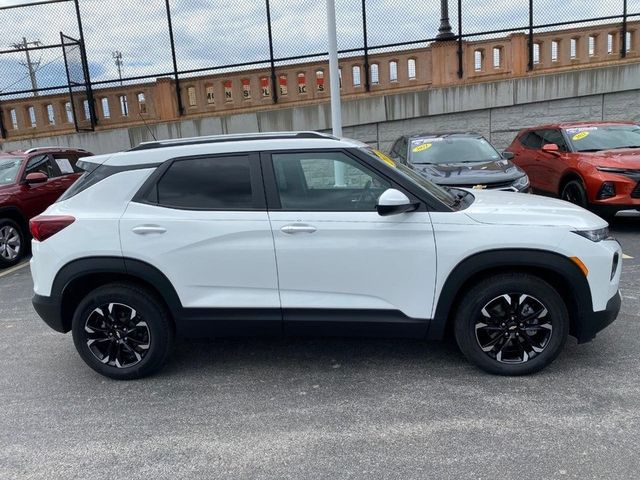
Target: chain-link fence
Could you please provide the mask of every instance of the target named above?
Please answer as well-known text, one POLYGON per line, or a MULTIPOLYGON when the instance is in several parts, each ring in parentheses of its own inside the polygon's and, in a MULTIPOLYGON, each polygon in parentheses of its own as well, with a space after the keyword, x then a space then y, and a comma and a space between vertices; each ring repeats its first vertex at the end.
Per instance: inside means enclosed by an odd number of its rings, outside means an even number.
MULTIPOLYGON (((326 1, 320 0, 256 0, 252 2, 237 0, 47 0, 22 5, 16 0, 1 2, 0 17, 5 45, 0 46, 0 100, 51 93, 82 91, 83 103, 92 90, 170 77, 174 80, 177 103, 182 112, 180 82, 196 76, 262 68, 274 86, 278 80, 276 70, 305 62, 327 61, 326 1), (68 76, 70 66, 65 64, 61 33, 78 42, 76 51, 84 64, 80 85, 68 76)), ((344 59, 351 57, 363 59, 362 84, 367 92, 376 82, 377 68, 371 70, 368 56, 427 46, 438 40, 458 41, 457 70, 459 77, 474 68, 474 63, 465 63, 465 52, 484 42, 515 34, 526 35, 528 66, 533 70, 543 55, 533 36, 604 23, 618 25, 604 49, 626 55, 630 36, 626 29, 627 22, 640 19, 640 0, 609 0, 601 2, 538 0, 514 0, 488 5, 485 0, 447 0, 427 2, 415 0, 335 0, 339 56, 344 59)), ((492 61, 499 66, 500 48, 488 46, 492 61)), ((557 54, 550 39, 550 57, 557 54)), ((279 101, 274 90, 273 101, 279 101)), ((483 62, 479 55, 474 62, 483 62)), ((76 115, 83 114, 84 106, 76 115)))

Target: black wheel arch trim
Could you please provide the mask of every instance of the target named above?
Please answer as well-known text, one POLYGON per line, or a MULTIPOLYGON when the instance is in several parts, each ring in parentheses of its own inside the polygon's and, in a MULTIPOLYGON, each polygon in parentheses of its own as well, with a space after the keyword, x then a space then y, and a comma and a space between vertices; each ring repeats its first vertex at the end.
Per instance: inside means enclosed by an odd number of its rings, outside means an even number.
POLYGON ((572 335, 576 336, 579 341, 589 341, 592 337, 587 339, 589 328, 587 324, 590 317, 594 315, 592 297, 588 281, 576 264, 572 262, 569 258, 558 253, 535 249, 497 249, 474 254, 459 262, 446 279, 438 298, 434 318, 431 323, 428 334, 429 339, 440 339, 444 337, 451 315, 455 312, 457 296, 462 293, 465 286, 472 278, 490 272, 500 273, 509 268, 536 271, 545 271, 562 279, 565 286, 573 297, 578 311, 574 311, 568 306, 572 320, 572 335))

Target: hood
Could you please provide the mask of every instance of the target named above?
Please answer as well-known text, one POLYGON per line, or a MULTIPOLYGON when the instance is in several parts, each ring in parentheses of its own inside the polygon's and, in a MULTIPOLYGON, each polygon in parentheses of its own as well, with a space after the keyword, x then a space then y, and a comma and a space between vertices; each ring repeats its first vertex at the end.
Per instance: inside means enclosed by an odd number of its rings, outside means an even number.
POLYGON ((412 164, 412 167, 419 173, 435 183, 441 185, 467 185, 501 183, 511 182, 524 175, 523 171, 509 160, 500 159, 480 162, 466 163, 432 164, 412 164))
POLYGON ((596 166, 601 166, 636 170, 640 170, 640 148, 634 149, 623 149, 609 150, 590 153, 586 152, 577 152, 581 155, 588 155, 588 159, 596 166))
POLYGON ((515 225, 564 226, 575 229, 585 230, 603 228, 607 226, 607 222, 596 215, 580 207, 565 201, 531 194, 483 190, 472 190, 475 200, 464 212, 475 221, 486 224, 515 225))

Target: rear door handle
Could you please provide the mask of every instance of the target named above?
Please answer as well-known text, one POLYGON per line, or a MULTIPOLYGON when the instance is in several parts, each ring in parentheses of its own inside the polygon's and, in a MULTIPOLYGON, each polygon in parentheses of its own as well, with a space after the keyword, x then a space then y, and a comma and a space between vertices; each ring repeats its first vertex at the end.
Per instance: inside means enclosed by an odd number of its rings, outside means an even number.
POLYGON ((136 234, 141 235, 158 234, 162 234, 166 233, 166 228, 156 225, 142 225, 133 228, 132 231, 136 234))
POLYGON ((281 231, 287 234, 308 233, 313 233, 317 231, 316 227, 310 225, 302 224, 294 224, 290 225, 282 226, 281 231))

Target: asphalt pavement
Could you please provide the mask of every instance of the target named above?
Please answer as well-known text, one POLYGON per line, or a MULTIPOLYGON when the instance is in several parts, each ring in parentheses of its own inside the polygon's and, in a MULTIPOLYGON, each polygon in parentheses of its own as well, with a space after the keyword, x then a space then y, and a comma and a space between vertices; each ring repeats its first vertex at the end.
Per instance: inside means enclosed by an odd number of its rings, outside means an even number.
POLYGON ((623 306, 619 319, 590 343, 578 346, 573 338, 553 365, 535 376, 515 378, 492 377, 469 365, 452 343, 397 340, 319 339, 179 341, 165 370, 152 378, 130 382, 108 381, 85 366, 76 353, 70 336, 53 332, 37 317, 30 304, 31 280, 28 267, 0 274, 0 479, 153 479, 276 478, 280 479, 409 478, 493 479, 538 478, 546 479, 639 478, 640 472, 640 215, 617 219, 612 228, 630 259, 625 257, 622 281, 623 306))

